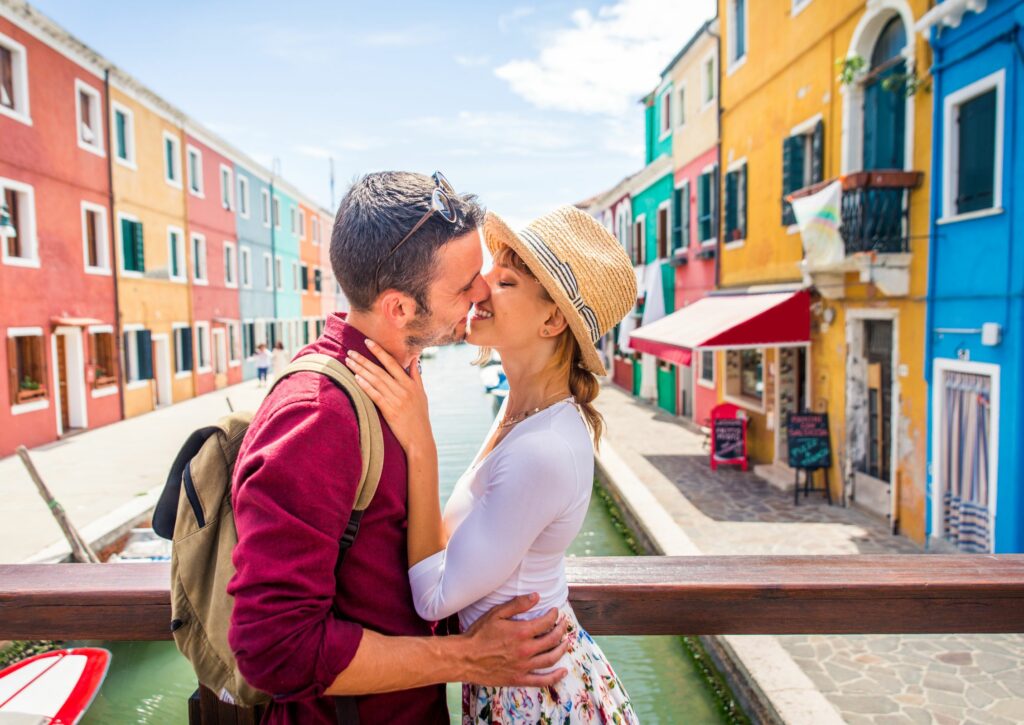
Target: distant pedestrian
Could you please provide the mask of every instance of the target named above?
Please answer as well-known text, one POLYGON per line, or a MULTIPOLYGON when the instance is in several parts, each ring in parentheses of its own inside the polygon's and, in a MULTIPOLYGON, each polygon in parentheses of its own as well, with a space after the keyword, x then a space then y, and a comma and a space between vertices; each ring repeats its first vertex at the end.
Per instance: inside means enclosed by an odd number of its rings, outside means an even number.
POLYGON ((287 365, 289 360, 284 348, 283 342, 277 341, 274 346, 271 356, 272 370, 275 380, 287 365))
POLYGON ((268 373, 272 363, 272 354, 267 348, 266 344, 260 343, 257 347, 256 352, 252 355, 250 359, 255 361, 258 378, 258 387, 263 387, 267 382, 268 373))

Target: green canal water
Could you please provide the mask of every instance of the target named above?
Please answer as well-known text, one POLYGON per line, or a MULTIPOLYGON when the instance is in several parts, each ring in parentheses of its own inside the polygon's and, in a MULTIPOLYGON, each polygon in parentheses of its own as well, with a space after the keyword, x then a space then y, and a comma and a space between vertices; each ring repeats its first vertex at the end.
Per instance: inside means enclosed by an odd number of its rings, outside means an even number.
MULTIPOLYGON (((610 660, 630 694, 641 723, 685 723, 696 725, 727 722, 708 682, 681 637, 659 636, 642 637, 604 636, 595 638, 610 660)), ((170 642, 101 643, 113 652, 112 664, 103 688, 82 722, 86 725, 166 724, 187 722, 186 701, 196 687, 191 668, 170 642)), ((446 498, 461 473, 470 465, 494 417, 492 399, 483 392, 476 367, 469 366, 476 349, 464 345, 440 349, 436 357, 423 363, 430 398, 433 428, 438 441, 442 494, 446 498)), ((628 556, 633 554, 602 497, 595 495, 582 530, 570 550, 572 556, 628 556)), ((453 724, 459 720, 460 697, 458 687, 450 684, 448 692, 453 724)))

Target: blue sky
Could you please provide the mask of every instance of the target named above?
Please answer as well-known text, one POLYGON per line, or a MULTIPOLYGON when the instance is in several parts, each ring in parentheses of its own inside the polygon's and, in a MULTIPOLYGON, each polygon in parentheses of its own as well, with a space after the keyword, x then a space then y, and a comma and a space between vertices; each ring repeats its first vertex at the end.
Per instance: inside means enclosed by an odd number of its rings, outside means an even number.
POLYGON ((485 204, 518 225, 560 204, 578 201, 611 186, 642 165, 642 111, 636 100, 656 85, 660 71, 714 9, 713 0, 656 0, 508 2, 347 2, 311 0, 231 2, 219 1, 35 0, 35 7, 204 125, 269 167, 278 158, 284 177, 329 207, 328 158, 334 157, 337 198, 355 175, 379 169, 442 170, 458 189, 477 192, 485 204))

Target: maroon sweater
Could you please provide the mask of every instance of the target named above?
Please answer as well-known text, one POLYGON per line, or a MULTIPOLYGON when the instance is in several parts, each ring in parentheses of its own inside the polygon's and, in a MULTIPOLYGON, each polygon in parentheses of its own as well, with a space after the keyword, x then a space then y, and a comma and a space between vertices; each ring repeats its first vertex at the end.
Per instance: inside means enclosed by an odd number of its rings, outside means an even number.
MULTIPOLYGON (((361 467, 357 419, 348 396, 326 377, 313 373, 296 373, 272 390, 254 417, 239 452, 233 479, 233 501, 239 542, 232 555, 237 571, 227 590, 235 599, 229 640, 243 675, 255 687, 274 695, 265 724, 324 724, 336 722, 333 700, 322 693, 353 659, 365 627, 386 635, 430 636, 436 624, 421 620, 414 610, 407 573, 407 472, 404 451, 382 417, 385 456, 380 485, 362 520, 360 531, 340 570, 337 566, 339 542, 351 512, 361 467), (336 604, 340 618, 331 611, 336 604)), ((358 698, 361 723, 449 723, 443 684, 416 689, 358 698)), ((373 359, 360 332, 345 323, 341 315, 330 316, 322 337, 299 353, 324 352, 342 361, 348 348, 373 359)))

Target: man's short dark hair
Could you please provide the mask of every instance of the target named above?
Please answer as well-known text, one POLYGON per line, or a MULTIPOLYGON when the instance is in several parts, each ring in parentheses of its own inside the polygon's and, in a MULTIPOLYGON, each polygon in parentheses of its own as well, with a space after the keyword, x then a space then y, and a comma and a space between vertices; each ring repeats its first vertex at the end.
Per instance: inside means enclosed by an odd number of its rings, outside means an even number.
POLYGON ((435 212, 393 255, 390 251, 395 247, 430 207, 432 195, 436 185, 430 176, 408 172, 376 172, 357 179, 344 196, 337 211, 330 246, 330 260, 335 275, 353 310, 368 311, 381 291, 395 289, 412 297, 422 312, 429 312, 428 290, 436 272, 435 255, 448 242, 472 231, 482 222, 483 212, 474 195, 458 195, 451 199, 460 217, 452 224, 435 212), (379 279, 374 278, 381 259, 379 279))

